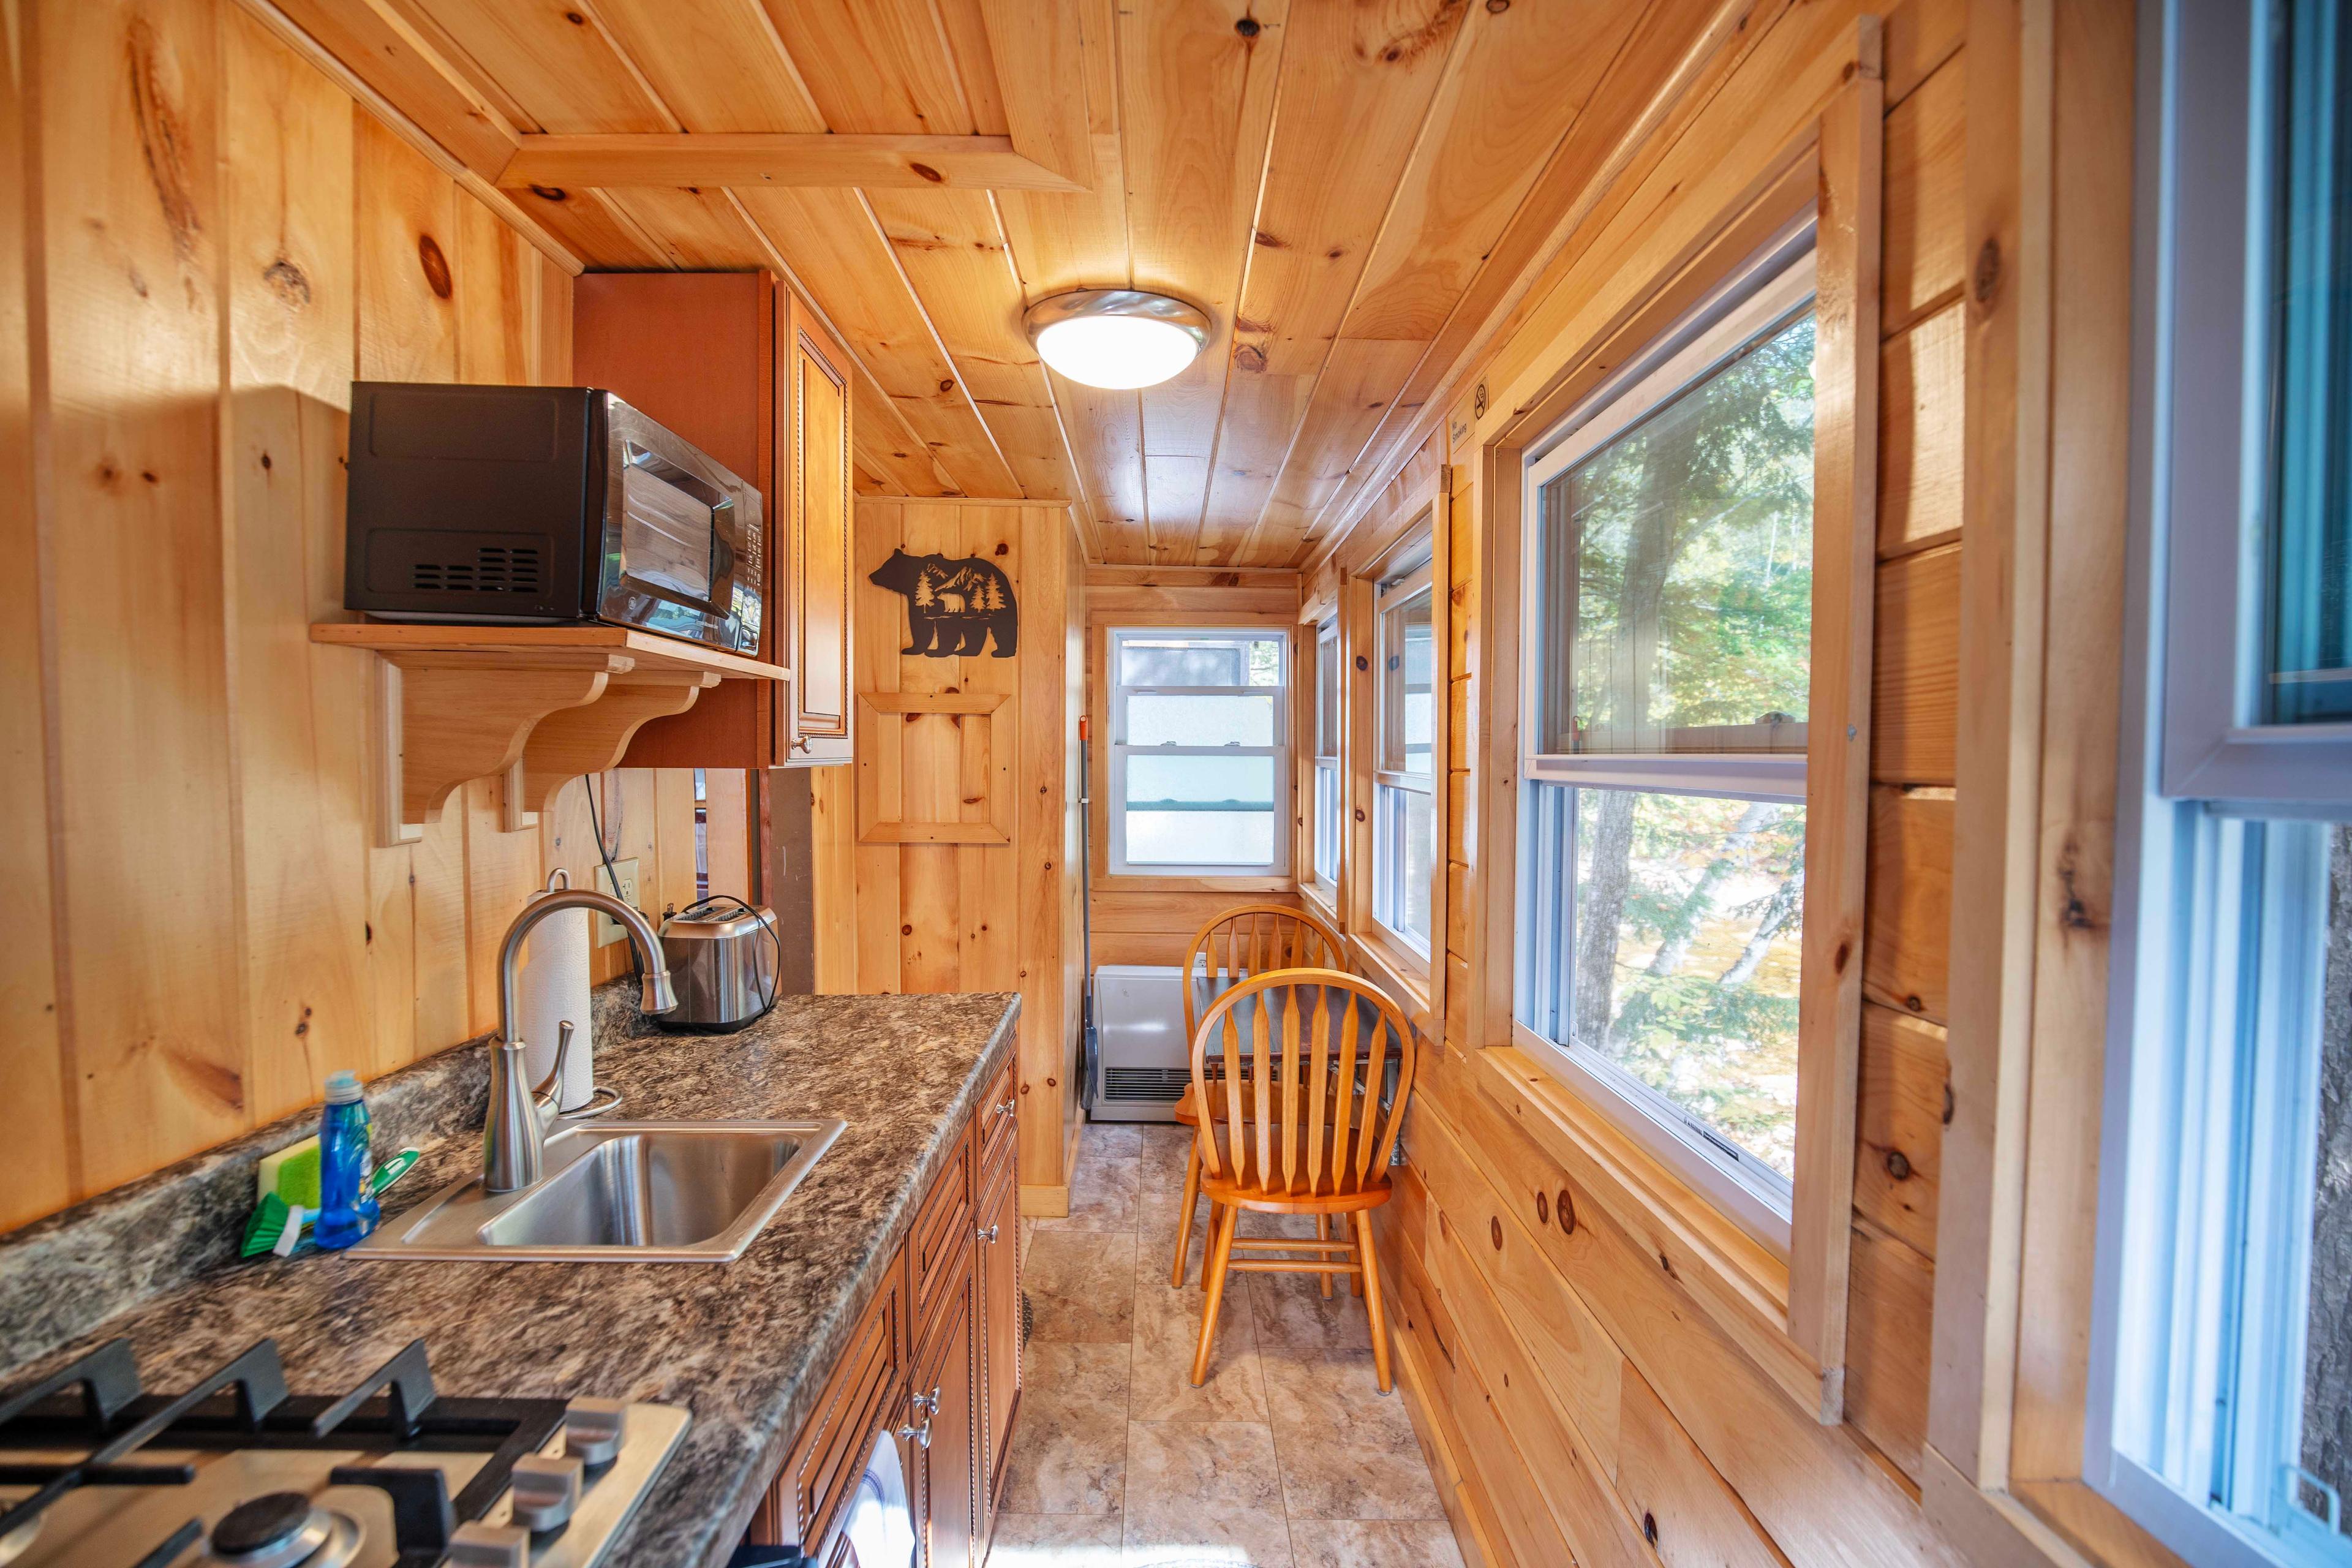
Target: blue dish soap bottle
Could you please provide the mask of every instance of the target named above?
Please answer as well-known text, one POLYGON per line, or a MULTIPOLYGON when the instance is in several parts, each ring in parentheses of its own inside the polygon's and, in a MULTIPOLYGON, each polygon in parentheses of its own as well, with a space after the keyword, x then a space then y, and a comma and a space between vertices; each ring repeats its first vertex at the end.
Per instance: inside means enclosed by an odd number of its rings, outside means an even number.
POLYGON ((320 1138, 320 1210, 314 1227, 314 1240, 322 1249, 340 1250, 356 1244, 376 1228, 381 1208, 372 1194, 371 1120, 355 1072, 336 1071, 327 1078, 320 1138))

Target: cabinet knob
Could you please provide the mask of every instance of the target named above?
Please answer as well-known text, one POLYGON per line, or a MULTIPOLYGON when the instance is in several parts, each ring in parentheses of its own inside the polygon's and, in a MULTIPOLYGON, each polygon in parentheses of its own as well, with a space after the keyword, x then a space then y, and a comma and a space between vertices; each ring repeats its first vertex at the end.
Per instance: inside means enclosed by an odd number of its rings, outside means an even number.
POLYGON ((940 1385, 934 1385, 928 1394, 911 1395, 911 1403, 924 1413, 924 1419, 919 1428, 911 1425, 900 1426, 896 1434, 901 1440, 912 1440, 927 1451, 931 1445, 931 1426, 939 1405, 940 1385))
POLYGON ((992 1114, 999 1117, 1009 1117, 1017 1114, 1017 1097, 1008 1099, 992 1107, 992 1114))
POLYGON ((998 1238, 1000 1227, 999 1224, 992 1224, 983 1229, 975 1229, 975 1239, 984 1243, 993 1244, 998 1238))

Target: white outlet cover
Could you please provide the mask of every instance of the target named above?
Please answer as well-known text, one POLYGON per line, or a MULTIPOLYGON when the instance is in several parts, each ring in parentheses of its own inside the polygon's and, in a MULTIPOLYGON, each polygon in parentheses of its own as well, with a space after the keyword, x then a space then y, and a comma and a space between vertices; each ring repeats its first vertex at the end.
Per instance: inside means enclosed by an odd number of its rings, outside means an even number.
MULTIPOLYGON (((633 907, 643 909, 638 898, 640 860, 634 858, 614 861, 611 873, 600 863, 593 870, 598 889, 616 897, 633 907), (619 887, 615 889, 613 873, 617 873, 619 887)), ((595 916, 595 946, 602 947, 625 940, 626 932, 618 922, 598 912, 595 916)))

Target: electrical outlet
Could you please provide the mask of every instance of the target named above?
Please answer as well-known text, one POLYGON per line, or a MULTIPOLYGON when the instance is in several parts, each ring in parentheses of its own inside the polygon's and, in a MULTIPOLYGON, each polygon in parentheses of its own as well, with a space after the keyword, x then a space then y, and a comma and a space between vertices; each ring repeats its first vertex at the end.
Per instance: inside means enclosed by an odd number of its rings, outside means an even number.
MULTIPOLYGON (((597 889, 616 897, 632 907, 642 909, 639 898, 639 860, 633 858, 614 861, 612 874, 601 863, 594 868, 597 889), (614 872, 618 879, 617 890, 614 885, 614 872)), ((626 932, 620 923, 599 912, 594 917, 596 927, 595 946, 603 947, 625 940, 626 932)))

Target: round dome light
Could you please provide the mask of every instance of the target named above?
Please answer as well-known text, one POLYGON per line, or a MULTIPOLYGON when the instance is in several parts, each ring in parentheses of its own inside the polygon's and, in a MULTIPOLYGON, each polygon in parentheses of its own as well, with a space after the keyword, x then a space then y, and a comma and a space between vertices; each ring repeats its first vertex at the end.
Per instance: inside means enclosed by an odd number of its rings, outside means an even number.
POLYGON ((1187 367, 1208 341, 1210 322, 1203 311, 1168 296, 1127 289, 1077 290, 1042 300, 1026 313, 1027 328, 1041 355, 1054 370, 1071 380, 1103 389, 1133 389, 1163 383, 1187 367))

